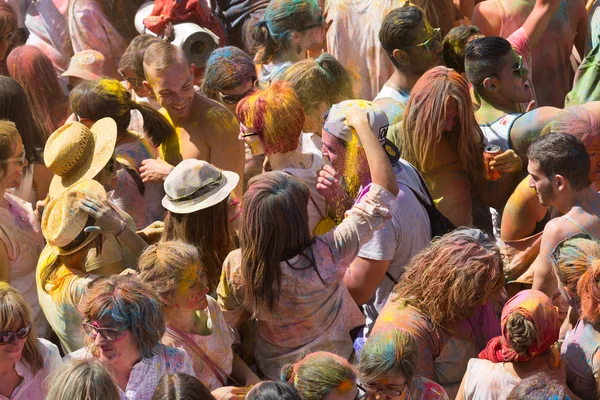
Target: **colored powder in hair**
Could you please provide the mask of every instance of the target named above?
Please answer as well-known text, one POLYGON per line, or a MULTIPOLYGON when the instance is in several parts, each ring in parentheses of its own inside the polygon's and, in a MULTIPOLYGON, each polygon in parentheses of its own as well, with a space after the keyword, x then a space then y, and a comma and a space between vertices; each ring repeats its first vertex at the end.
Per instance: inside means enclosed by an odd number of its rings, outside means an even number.
POLYGON ((121 116, 130 111, 131 111, 131 99, 129 94, 123 85, 119 81, 112 79, 101 79, 97 85, 97 93, 100 97, 105 98, 115 98, 118 104, 121 105, 117 114, 117 116, 121 116))

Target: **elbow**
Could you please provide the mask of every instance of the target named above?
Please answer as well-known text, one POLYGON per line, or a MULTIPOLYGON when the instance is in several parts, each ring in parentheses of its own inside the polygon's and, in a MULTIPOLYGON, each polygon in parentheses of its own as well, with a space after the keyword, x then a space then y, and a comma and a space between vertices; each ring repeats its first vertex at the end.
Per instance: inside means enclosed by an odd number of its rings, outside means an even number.
POLYGON ((372 294, 367 293, 359 288, 354 288, 348 287, 351 296, 357 305, 360 307, 367 303, 370 298, 371 298, 372 294))

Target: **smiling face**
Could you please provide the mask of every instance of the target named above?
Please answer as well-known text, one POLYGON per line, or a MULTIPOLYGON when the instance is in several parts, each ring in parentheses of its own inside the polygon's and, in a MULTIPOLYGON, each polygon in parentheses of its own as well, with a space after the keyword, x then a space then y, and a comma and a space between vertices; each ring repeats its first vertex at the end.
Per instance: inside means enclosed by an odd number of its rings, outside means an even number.
MULTIPOLYGON (((0 344, 0 364, 14 364, 20 360, 22 356, 22 354, 27 338, 20 339, 14 336, 9 343, 4 344, 0 344)), ((15 333, 28 325, 22 323, 2 331, 9 331, 15 333)))
POLYGON ((197 265, 190 265, 182 278, 178 284, 175 295, 171 303, 171 307, 184 311, 190 311, 203 310, 208 306, 207 295, 209 291, 207 278, 203 268, 197 265))
POLYGON ((178 60, 166 68, 159 71, 151 67, 147 67, 147 73, 150 79, 149 83, 145 80, 144 85, 147 89, 151 89, 160 105, 166 109, 166 110, 173 119, 183 119, 189 117, 193 112, 191 104, 195 93, 194 88, 194 65, 189 66, 182 60, 178 60))
POLYGON ((23 168, 29 164, 25 158, 24 163, 20 161, 21 157, 26 153, 20 136, 16 135, 14 142, 12 154, 9 159, 5 162, 4 166, 6 170, 4 174, 0 179, 3 187, 8 188, 18 187, 21 183, 23 171, 23 168))

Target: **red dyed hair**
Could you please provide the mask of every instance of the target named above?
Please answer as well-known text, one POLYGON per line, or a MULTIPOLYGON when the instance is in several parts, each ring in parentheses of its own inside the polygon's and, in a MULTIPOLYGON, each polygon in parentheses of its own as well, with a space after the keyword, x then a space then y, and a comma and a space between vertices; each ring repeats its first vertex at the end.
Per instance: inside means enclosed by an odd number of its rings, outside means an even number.
POLYGON ((63 124, 68 115, 68 102, 61 89, 52 62, 41 50, 34 46, 26 45, 15 48, 7 57, 7 67, 9 75, 21 85, 25 91, 34 118, 42 129, 46 138, 63 124))
POLYGON ((290 84, 283 81, 277 81, 264 90, 257 91, 243 99, 237 105, 236 113, 239 121, 249 129, 256 132, 262 140, 267 154, 282 153, 293 151, 298 147, 305 119, 304 111, 300 99, 290 84))
POLYGON ((581 317, 586 323, 595 324, 600 322, 600 260, 596 259, 592 263, 591 267, 582 275, 577 286, 577 292, 581 299, 581 317))

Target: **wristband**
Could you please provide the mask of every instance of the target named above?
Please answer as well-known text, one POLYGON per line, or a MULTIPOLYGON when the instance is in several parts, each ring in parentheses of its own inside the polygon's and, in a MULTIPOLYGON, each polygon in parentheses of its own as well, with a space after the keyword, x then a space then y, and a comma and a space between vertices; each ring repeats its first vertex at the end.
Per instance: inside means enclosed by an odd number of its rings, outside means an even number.
POLYGON ((123 224, 119 232, 115 234, 115 237, 117 237, 126 229, 127 225, 128 224, 124 221, 123 220, 123 224))

